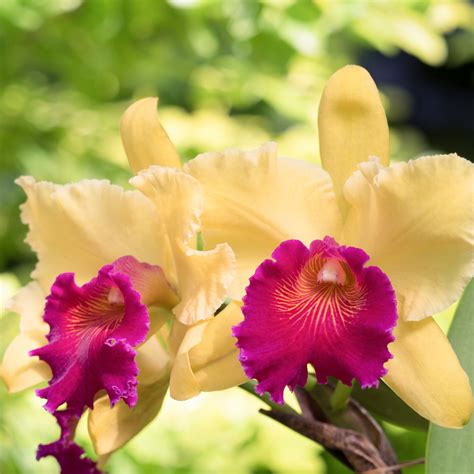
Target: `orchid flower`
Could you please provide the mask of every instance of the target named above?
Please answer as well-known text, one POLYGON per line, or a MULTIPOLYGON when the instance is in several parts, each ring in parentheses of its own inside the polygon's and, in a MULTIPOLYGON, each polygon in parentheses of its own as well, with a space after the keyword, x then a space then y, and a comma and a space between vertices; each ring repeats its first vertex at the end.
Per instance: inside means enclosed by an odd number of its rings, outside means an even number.
MULTIPOLYGON (((457 300, 473 273, 473 218, 472 201, 473 165, 455 154, 431 156, 389 166, 389 133, 385 113, 376 87, 368 72, 359 67, 349 66, 333 75, 324 92, 319 109, 319 133, 322 168, 310 163, 278 157, 276 144, 270 143, 250 152, 204 153, 186 164, 183 170, 197 179, 204 189, 204 211, 202 215, 202 236, 207 247, 228 241, 237 257, 237 273, 229 295, 237 302, 244 296, 245 321, 234 329, 241 350, 240 358, 248 376, 257 378, 261 392, 267 390, 280 402, 283 387, 305 383, 307 363, 312 363, 321 383, 331 374, 348 384, 354 377, 364 386, 376 386, 380 376, 413 409, 436 424, 456 428, 465 424, 472 413, 472 395, 469 381, 450 343, 432 316, 457 300)), ((159 138, 165 133, 156 115, 156 101, 151 98, 137 101, 123 123, 127 153, 136 171, 154 164, 169 165, 169 151, 162 161, 157 154, 159 138)), ((236 362, 229 359, 225 375, 229 374, 236 362)), ((192 391, 181 394, 183 399, 192 396, 192 391)))
POLYGON ((12 299, 9 308, 21 315, 20 333, 6 350, 1 369, 1 375, 10 391, 15 392, 48 380, 48 386, 36 391, 46 401, 45 408, 55 416, 61 428, 59 441, 39 447, 37 457, 53 455, 66 473, 74 464, 79 472, 96 472, 95 463, 83 457, 83 450, 74 443, 75 427, 84 411, 90 408, 89 429, 96 451, 103 459, 126 442, 157 415, 170 382, 174 393, 187 378, 194 391, 225 389, 246 380, 243 371, 234 370, 225 381, 213 370, 214 362, 222 360, 222 351, 213 347, 223 322, 226 328, 237 323, 241 313, 239 306, 229 305, 214 318, 215 313, 225 300, 233 276, 234 256, 228 244, 220 244, 210 251, 196 250, 196 234, 199 230, 202 207, 202 190, 196 180, 178 169, 155 166, 134 176, 131 183, 140 191, 126 191, 106 181, 89 180, 62 186, 23 177, 16 182, 24 189, 28 198, 22 209, 22 221, 29 226, 27 241, 37 254, 38 263, 32 275, 33 280, 12 299), (191 349, 200 360, 199 364, 185 366, 184 360, 191 349), (169 334, 165 321, 172 321, 173 335, 169 334), (165 338, 160 345, 157 332, 165 338), (173 358, 179 362, 175 369, 173 358))
POLYGON ((237 261, 237 274, 230 295, 238 301, 245 294, 243 311, 246 319, 235 328, 242 363, 248 376, 258 378, 260 392, 269 391, 275 400, 281 401, 283 388, 306 383, 308 362, 313 365, 319 382, 331 375, 348 384, 355 378, 364 386, 375 386, 381 376, 397 395, 425 418, 445 427, 461 427, 469 420, 472 410, 472 395, 469 381, 452 347, 432 316, 456 301, 473 274, 473 199, 474 165, 455 154, 428 156, 389 166, 389 135, 387 122, 377 89, 370 75, 361 67, 349 66, 335 73, 326 86, 319 108, 319 135, 322 166, 278 157, 276 144, 270 143, 250 152, 231 150, 221 153, 204 153, 186 164, 185 170, 199 181, 204 189, 205 206, 202 218, 202 235, 207 246, 227 241, 234 250, 237 261))
POLYGON ((473 165, 455 155, 427 157, 388 168, 388 126, 375 84, 364 69, 349 66, 335 74, 326 88, 320 107, 320 147, 323 167, 278 157, 273 142, 251 152, 203 153, 181 169, 180 159, 156 115, 157 99, 143 99, 130 106, 121 122, 122 141, 135 177, 130 181, 139 191, 125 191, 104 181, 89 180, 64 187, 20 177, 19 183, 29 195, 21 216, 30 229, 27 239, 39 259, 32 281, 11 301, 11 309, 21 314, 21 331, 5 353, 1 374, 11 391, 18 391, 51 378, 48 386, 38 391, 62 428, 59 441, 39 448, 38 456, 54 455, 65 470, 72 463, 89 473, 97 468, 74 442, 75 425, 85 409, 89 409, 89 431, 101 463, 157 415, 169 385, 172 397, 182 401, 204 391, 221 390, 241 383, 247 378, 240 366, 235 336, 246 375, 258 379, 260 392, 267 391, 280 403, 284 387, 305 384, 308 362, 314 366, 319 383, 334 375, 348 385, 354 377, 364 386, 376 386, 380 377, 404 400, 425 417, 443 426, 458 427, 467 422, 473 407, 469 382, 450 344, 431 316, 456 300, 472 274, 472 191, 473 165), (207 251, 197 250, 196 233, 201 231, 207 251), (222 306, 228 295, 234 300, 222 306), (173 319, 171 330, 164 322, 173 319))

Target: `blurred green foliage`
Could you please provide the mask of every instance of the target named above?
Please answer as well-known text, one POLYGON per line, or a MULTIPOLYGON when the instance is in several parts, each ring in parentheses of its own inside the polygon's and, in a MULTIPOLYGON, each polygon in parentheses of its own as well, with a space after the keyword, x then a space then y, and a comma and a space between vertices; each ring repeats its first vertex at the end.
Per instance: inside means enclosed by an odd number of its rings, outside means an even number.
MULTIPOLYGON (((61 183, 86 178, 107 178, 126 187, 130 175, 117 131, 120 116, 132 99, 150 95, 160 96, 160 117, 184 159, 191 159, 199 152, 233 147, 252 148, 271 138, 279 142, 280 154, 308 160, 318 160, 316 121, 318 101, 326 79, 338 68, 348 63, 357 63, 361 56, 375 50, 389 56, 402 50, 430 66, 464 64, 474 59, 472 9, 468 1, 388 0, 355 1, 307 0, 139 0, 1 0, 0 5, 0 244, 1 300, 5 300, 28 276, 35 258, 23 242, 26 231, 19 219, 18 207, 24 198, 13 182, 21 173, 61 183)), ((255 405, 247 395, 233 392, 208 396, 188 404, 169 403, 158 420, 111 461, 110 472, 183 472, 343 472, 342 467, 324 456, 316 446, 256 415, 255 405)), ((53 464, 49 459, 36 464, 33 455, 36 443, 54 438, 55 424, 43 413, 32 393, 9 396, 0 388, 0 471, 4 473, 51 472, 53 464)), ((393 88, 381 89, 392 126, 392 154, 395 159, 407 159, 431 147, 422 133, 402 122, 411 103, 405 92, 393 88)), ((422 456, 425 435, 389 429, 402 460, 422 456)), ((16 330, 17 319, 9 315, 0 320, 1 348, 2 352, 16 330)))

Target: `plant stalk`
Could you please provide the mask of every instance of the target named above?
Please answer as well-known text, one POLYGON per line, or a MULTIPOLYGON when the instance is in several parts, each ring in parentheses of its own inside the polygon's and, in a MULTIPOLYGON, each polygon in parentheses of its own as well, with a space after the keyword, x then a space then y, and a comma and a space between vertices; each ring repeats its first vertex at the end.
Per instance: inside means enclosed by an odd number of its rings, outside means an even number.
POLYGON ((338 380, 335 390, 331 396, 330 401, 331 406, 334 411, 339 411, 345 408, 349 400, 352 391, 353 385, 348 386, 339 381, 338 380))

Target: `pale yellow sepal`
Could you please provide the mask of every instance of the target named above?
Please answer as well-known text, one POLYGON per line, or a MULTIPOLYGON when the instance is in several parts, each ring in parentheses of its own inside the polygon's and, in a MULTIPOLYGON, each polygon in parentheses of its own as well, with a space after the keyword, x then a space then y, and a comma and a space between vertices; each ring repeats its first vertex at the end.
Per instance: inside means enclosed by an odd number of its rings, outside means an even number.
POLYGON ((28 199, 22 206, 22 221, 30 227, 26 240, 38 256, 38 263, 32 275, 39 283, 44 292, 48 293, 53 282, 60 273, 74 271, 77 285, 82 285, 95 276, 100 268, 125 255, 131 255, 140 261, 161 266, 169 279, 174 271, 172 256, 167 237, 160 232, 161 219, 152 203, 138 191, 125 191, 120 187, 103 180, 85 180, 74 184, 56 185, 46 182, 36 182, 32 177, 21 177, 16 181, 25 191, 28 199))
POLYGON ((332 177, 338 202, 342 212, 346 212, 347 206, 343 199, 342 189, 346 180, 357 168, 358 163, 367 161, 370 156, 378 156, 382 165, 388 165, 389 159, 389 131, 387 121, 377 88, 369 73, 363 68, 351 65, 338 70, 329 80, 324 90, 319 107, 318 125, 319 133, 319 142, 322 166, 332 177))
POLYGON ((174 329, 171 337, 179 340, 179 345, 171 373, 170 388, 170 395, 177 400, 185 400, 195 396, 204 391, 214 391, 226 389, 241 384, 247 380, 238 360, 238 350, 235 344, 235 339, 232 335, 232 327, 242 321, 243 317, 239 304, 231 302, 226 308, 209 321, 203 322, 186 329, 178 323, 174 329))
POLYGON ((175 148, 159 120, 157 110, 158 102, 158 98, 150 97, 135 101, 125 112, 122 117, 120 128, 122 140, 130 166, 134 174, 153 165, 159 165, 180 168, 181 164, 179 156, 175 148))
POLYGON ((181 171, 166 167, 152 166, 132 179, 131 183, 153 202, 162 220, 161 232, 166 238, 173 253, 176 277, 176 286, 181 302, 172 310, 182 324, 192 324, 212 316, 225 298, 234 275, 235 258, 228 244, 219 244, 211 251, 196 251, 196 234, 200 227, 200 217, 203 206, 203 197, 201 187, 193 177, 181 171))
POLYGON ((20 332, 8 346, 4 354, 0 371, 0 375, 10 392, 17 392, 31 387, 49 379, 52 375, 49 366, 44 362, 40 361, 38 357, 30 357, 28 352, 47 343, 46 336, 50 327, 42 320, 45 298, 44 293, 36 282, 30 282, 13 297, 7 305, 7 309, 20 315, 20 332))
POLYGON ((44 309, 46 295, 36 281, 32 281, 17 292, 6 305, 6 309, 20 315, 20 332, 27 333, 37 336, 44 336, 49 330, 48 324, 44 322, 42 317, 44 309))
POLYGON ((110 408, 110 402, 108 397, 102 397, 94 403, 94 409, 89 412, 88 424, 89 432, 95 451, 98 455, 103 455, 111 453, 121 447, 137 434, 157 416, 162 406, 163 402, 168 386, 168 379, 166 378, 150 385, 138 384, 138 401, 136 406, 131 409, 121 401, 114 408, 110 408))
POLYGON ((150 326, 147 338, 152 337, 159 331, 161 335, 165 330, 165 326, 164 326, 167 321, 172 321, 173 317, 173 313, 168 309, 163 307, 147 307, 150 319, 150 326))
POLYGON ((19 334, 13 340, 7 348, 4 354, 1 367, 0 374, 9 392, 13 393, 21 391, 36 385, 51 378, 51 371, 49 365, 39 360, 38 357, 29 357, 28 352, 44 345, 48 342, 45 337, 39 338, 33 336, 29 334, 19 334))
POLYGON ((155 335, 137 350, 137 364, 139 368, 138 382, 138 401, 135 407, 130 408, 121 400, 115 407, 111 408, 108 396, 103 396, 95 401, 93 410, 89 411, 88 424, 89 432, 95 451, 101 458, 103 465, 109 454, 121 447, 126 443, 156 417, 160 410, 168 387, 169 375, 169 359, 168 355, 158 342, 155 335))
POLYGON ((167 343, 163 343, 161 336, 164 331, 160 330, 159 332, 153 335, 137 349, 136 362, 139 371, 138 376, 138 384, 150 385, 160 380, 169 373, 170 357, 167 343))
POLYGON ((360 170, 351 175, 344 188, 344 194, 350 206, 343 233, 343 242, 364 249, 370 257, 370 264, 380 267, 389 277, 396 292, 401 316, 408 320, 418 320, 441 311, 457 300, 473 275, 474 267, 474 164, 454 154, 424 157, 385 168, 374 162, 360 164, 360 170))
POLYGON ((221 242, 228 242, 235 253, 237 260, 237 276, 231 288, 231 297, 240 300, 251 276, 262 261, 270 257, 271 253, 283 241, 295 237, 308 244, 315 239, 321 239, 328 235, 338 237, 341 227, 341 221, 329 175, 318 166, 306 162, 277 158, 277 147, 275 143, 268 143, 257 149, 249 151, 229 150, 219 153, 207 153, 200 155, 185 165, 184 169, 200 182, 204 190, 205 208, 202 217, 202 233, 205 245, 211 247, 221 242))
POLYGON ((396 340, 388 347, 394 357, 385 365, 389 372, 383 379, 396 394, 422 416, 438 425, 450 428, 461 428, 469 421, 473 408, 473 403, 471 389, 468 378, 447 338, 432 318, 427 318, 422 321, 408 322, 400 319, 394 332, 396 340))

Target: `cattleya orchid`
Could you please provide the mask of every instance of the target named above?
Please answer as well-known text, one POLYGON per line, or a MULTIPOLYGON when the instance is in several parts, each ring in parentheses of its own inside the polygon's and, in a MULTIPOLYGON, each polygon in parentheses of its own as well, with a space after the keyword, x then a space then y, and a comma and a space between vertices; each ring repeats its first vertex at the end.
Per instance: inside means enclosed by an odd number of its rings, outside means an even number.
POLYGON ((157 415, 169 384, 172 392, 198 393, 202 390, 217 390, 243 383, 245 376, 238 366, 236 347, 225 353, 212 342, 222 334, 222 321, 227 329, 241 320, 239 305, 230 304, 215 317, 215 313, 225 299, 233 276, 234 256, 228 245, 223 243, 208 251, 196 250, 196 237, 202 205, 202 192, 196 179, 174 168, 155 166, 135 176, 131 182, 139 191, 126 191, 105 181, 89 180, 62 186, 22 177, 17 181, 29 196, 22 210, 22 219, 29 227, 27 241, 39 257, 33 280, 12 299, 9 308, 21 314, 21 331, 8 348, 4 356, 1 374, 8 388, 15 392, 49 379, 48 385, 36 393, 46 400, 45 409, 55 416, 61 429, 60 440, 38 448, 37 458, 54 455, 64 472, 71 472, 72 466, 79 472, 96 472, 95 463, 83 457, 84 451, 73 441, 77 423, 86 409, 90 409, 89 430, 96 451, 104 461, 108 455, 126 442, 157 415), (214 366, 233 354, 235 369, 226 378, 216 377, 214 366), (199 365, 191 366, 185 362, 191 349, 200 359, 199 365))
POLYGON ((206 206, 202 218, 204 241, 211 246, 220 241, 228 242, 236 253, 238 274, 231 291, 233 298, 240 298, 250 277, 243 309, 245 320, 234 330, 241 352, 241 360, 248 376, 258 378, 260 391, 268 390, 275 400, 280 400, 283 387, 306 383, 308 362, 314 365, 317 379, 324 383, 329 374, 348 384, 354 377, 364 386, 376 385, 381 374, 395 393, 425 418, 445 427, 461 427, 469 420, 472 410, 472 394, 468 378, 450 344, 432 316, 456 301, 473 275, 473 197, 474 165, 454 154, 430 156, 389 166, 389 138, 386 117, 374 82, 363 68, 349 66, 335 73, 326 86, 319 109, 319 135, 322 166, 277 157, 277 146, 271 143, 251 152, 230 151, 202 154, 187 164, 185 170, 199 180, 204 189, 206 206), (398 319, 388 348, 393 357, 383 366, 389 355, 385 349, 397 314, 398 319), (397 307, 395 311, 392 288, 396 295, 397 307), (371 267, 363 267, 369 258, 371 267))
MULTIPOLYGON (((238 340, 241 362, 248 376, 258 379, 260 392, 269 391, 275 400, 282 401, 282 389, 305 383, 308 363, 314 365, 319 382, 332 375, 347 383, 356 378, 363 386, 376 386, 381 376, 397 395, 422 416, 442 426, 457 428, 468 422, 473 408, 470 383, 451 345, 432 316, 456 301, 473 274, 473 228, 472 189, 474 165, 455 154, 429 156, 389 166, 389 134, 386 116, 376 87, 368 72, 358 66, 347 66, 333 75, 325 89, 319 109, 319 133, 322 168, 311 163, 277 157, 277 146, 272 142, 248 153, 234 150, 201 154, 184 166, 184 171, 196 178, 204 189, 205 203, 201 221, 204 244, 211 247, 222 241, 230 244, 236 256, 237 273, 229 293, 234 300, 243 300, 245 320, 233 330, 238 340)), ((161 161, 157 157, 162 131, 156 115, 154 99, 142 99, 125 122, 135 171, 161 161)))
POLYGON ((270 143, 250 152, 204 153, 182 167, 178 156, 156 115, 156 99, 146 98, 131 105, 121 121, 122 139, 134 176, 130 181, 137 191, 126 191, 105 181, 89 180, 62 186, 22 177, 18 181, 28 196, 21 215, 29 230, 27 240, 39 259, 30 283, 13 298, 9 307, 21 315, 20 333, 5 352, 1 375, 12 392, 49 380, 48 386, 36 391, 62 428, 59 440, 39 447, 37 456, 54 455, 65 472, 95 473, 99 469, 73 440, 79 418, 89 409, 89 432, 101 464, 158 414, 168 387, 173 398, 183 401, 204 391, 222 390, 256 377, 259 394, 268 391, 275 402, 283 402, 283 388, 306 384, 310 363, 320 384, 332 375, 349 386, 355 378, 364 387, 377 386, 381 377, 401 398, 425 418, 446 427, 462 427, 472 414, 472 395, 468 379, 448 341, 431 316, 456 300, 473 274, 472 164, 456 155, 433 156, 388 166, 388 126, 375 84, 365 70, 350 65, 336 73, 327 84, 320 106, 319 129, 322 166, 278 157, 276 144, 270 143), (208 250, 197 249, 199 231, 208 250))

